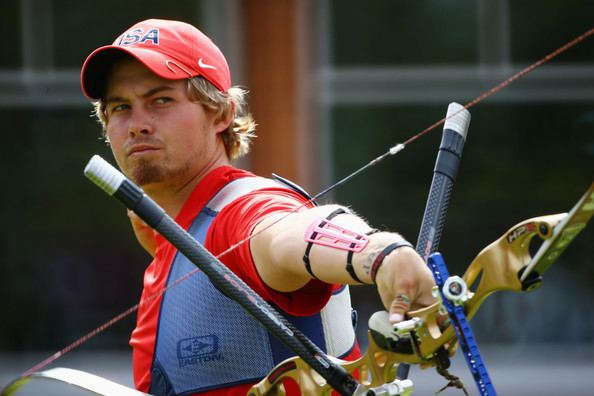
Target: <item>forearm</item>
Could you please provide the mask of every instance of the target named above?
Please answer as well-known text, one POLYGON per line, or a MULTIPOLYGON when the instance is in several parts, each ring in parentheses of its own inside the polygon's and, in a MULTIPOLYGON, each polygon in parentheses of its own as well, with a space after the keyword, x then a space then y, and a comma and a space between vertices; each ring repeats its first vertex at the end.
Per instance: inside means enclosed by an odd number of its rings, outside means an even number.
MULTIPOLYGON (((351 213, 337 213, 337 205, 328 205, 289 215, 277 224, 271 225, 280 217, 287 214, 279 214, 269 218, 257 227, 256 233, 262 232, 252 240, 252 250, 257 268, 262 278, 270 287, 282 291, 290 291, 303 285, 313 277, 328 283, 351 284, 372 284, 374 272, 384 263, 377 261, 388 246, 404 240, 398 233, 376 232, 361 218, 351 213), (334 232, 342 230, 351 237, 357 236, 360 246, 352 249, 348 244, 336 242, 332 247, 323 245, 324 238, 317 235, 315 230, 324 230, 329 228, 334 232)), ((398 248, 388 254, 397 255, 398 248)))

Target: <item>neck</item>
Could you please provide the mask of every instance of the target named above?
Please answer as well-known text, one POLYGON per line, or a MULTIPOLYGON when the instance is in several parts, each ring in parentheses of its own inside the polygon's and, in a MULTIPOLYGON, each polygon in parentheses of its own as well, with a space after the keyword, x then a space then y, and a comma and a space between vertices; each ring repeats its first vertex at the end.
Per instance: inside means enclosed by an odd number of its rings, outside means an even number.
POLYGON ((200 169, 196 172, 182 179, 176 180, 167 180, 161 183, 155 183, 142 186, 144 191, 163 208, 168 215, 174 218, 178 215, 182 207, 199 182, 210 172, 218 167, 232 165, 225 154, 214 158, 205 166, 200 169))

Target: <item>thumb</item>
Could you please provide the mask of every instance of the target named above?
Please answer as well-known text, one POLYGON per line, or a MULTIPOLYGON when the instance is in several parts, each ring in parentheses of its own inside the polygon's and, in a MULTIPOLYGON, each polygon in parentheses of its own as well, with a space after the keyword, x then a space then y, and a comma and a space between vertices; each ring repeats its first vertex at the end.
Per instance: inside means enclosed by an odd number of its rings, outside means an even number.
POLYGON ((138 225, 142 225, 146 226, 146 223, 133 211, 129 209, 127 209, 127 215, 132 223, 138 225))
POLYGON ((409 310, 411 306, 411 299, 407 294, 401 293, 396 295, 392 301, 389 313, 390 313, 389 320, 392 324, 400 322, 404 320, 406 314, 409 310))

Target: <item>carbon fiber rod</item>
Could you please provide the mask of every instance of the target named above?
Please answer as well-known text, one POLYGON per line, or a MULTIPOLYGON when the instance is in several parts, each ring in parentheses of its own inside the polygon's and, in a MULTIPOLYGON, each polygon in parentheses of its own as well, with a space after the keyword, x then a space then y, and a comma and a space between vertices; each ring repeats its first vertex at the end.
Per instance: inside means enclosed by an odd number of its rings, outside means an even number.
POLYGON ((194 264, 207 275, 212 283, 225 294, 237 302, 269 331, 315 370, 341 395, 350 396, 363 391, 362 386, 347 372, 340 366, 331 361, 328 356, 301 332, 283 317, 254 291, 172 219, 160 206, 144 193, 142 189, 136 185, 111 165, 96 154, 85 167, 85 175, 108 194, 116 198, 162 235, 194 264))
POLYGON ((439 245, 443 228, 445 224, 445 219, 458 170, 470 120, 470 113, 461 105, 457 103, 451 103, 448 108, 441 141, 434 169, 433 177, 416 247, 417 252, 427 261, 429 255, 437 250, 439 245))
MULTIPOLYGON (((470 113, 460 104, 453 102, 448 107, 446 118, 443 129, 441 141, 434 169, 433 177, 416 246, 416 250, 423 258, 427 262, 429 255, 437 250, 439 245, 451 196, 459 167, 461 157, 471 118, 470 113)), ((406 364, 400 364, 398 370, 398 378, 407 379, 410 366, 406 364)))

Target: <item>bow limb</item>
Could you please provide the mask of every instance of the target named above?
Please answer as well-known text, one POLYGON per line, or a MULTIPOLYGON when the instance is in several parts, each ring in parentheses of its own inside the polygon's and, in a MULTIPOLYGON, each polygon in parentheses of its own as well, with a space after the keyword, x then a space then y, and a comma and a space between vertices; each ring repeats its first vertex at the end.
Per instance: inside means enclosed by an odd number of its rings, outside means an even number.
POLYGON ((15 380, 2 390, 1 396, 10 396, 16 393, 22 387, 35 379, 48 379, 75 386, 82 389, 98 395, 111 396, 147 396, 147 394, 86 372, 65 368, 55 368, 25 375, 15 380))
MULTIPOLYGON (((407 396, 412 394, 414 384, 409 380, 396 380, 396 374, 401 355, 385 350, 378 345, 369 333, 369 346, 366 353, 355 361, 346 361, 335 358, 331 359, 341 366, 350 374, 359 377, 362 385, 369 391, 376 391, 371 394, 379 394, 407 396), (387 393, 379 393, 380 389, 387 393)), ((333 390, 328 383, 313 370, 300 357, 293 357, 282 362, 278 365, 263 379, 252 387, 247 396, 283 395, 284 391, 281 384, 284 379, 291 379, 298 384, 301 394, 305 396, 330 396, 333 390)))
POLYGON ((545 240, 551 238, 553 228, 561 222, 567 215, 567 213, 533 218, 520 223, 512 228, 505 234, 482 251, 469 266, 463 277, 468 285, 476 285, 474 294, 465 307, 468 318, 472 318, 484 300, 491 294, 497 291, 508 290, 517 292, 530 290, 540 285, 540 279, 533 279, 523 284, 519 277, 532 260, 529 250, 529 246, 532 239, 537 236, 545 240))
POLYGON ((518 224, 479 254, 469 267, 464 275, 464 279, 469 286, 478 283, 473 297, 466 307, 467 314, 469 318, 473 316, 480 305, 488 295, 499 290, 528 291, 532 290, 541 285, 541 277, 587 224, 594 214, 594 182, 569 213, 558 214, 533 218, 518 224), (532 256, 529 251, 530 242, 536 235, 544 241, 537 252, 532 256), (479 282, 477 278, 482 274, 479 282))

